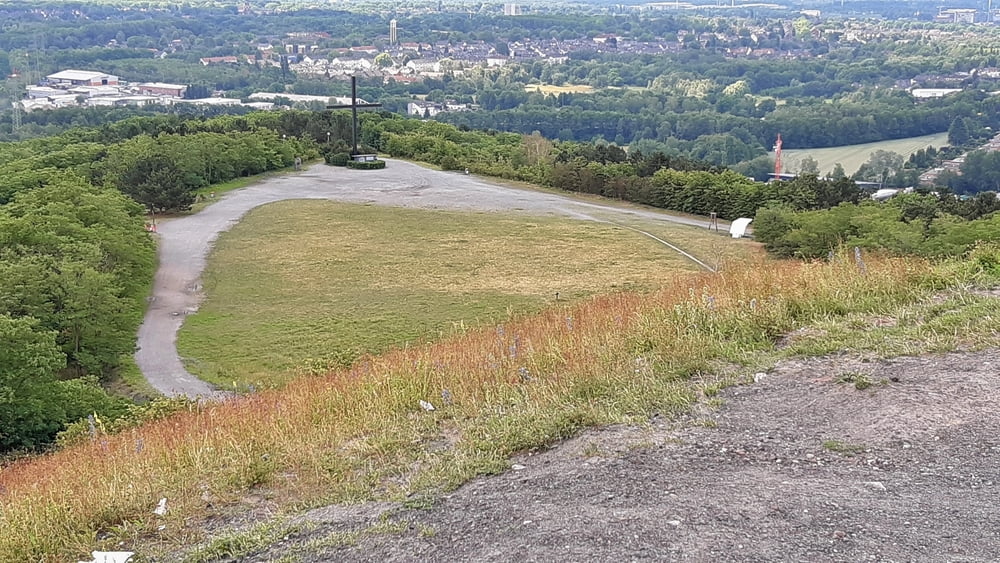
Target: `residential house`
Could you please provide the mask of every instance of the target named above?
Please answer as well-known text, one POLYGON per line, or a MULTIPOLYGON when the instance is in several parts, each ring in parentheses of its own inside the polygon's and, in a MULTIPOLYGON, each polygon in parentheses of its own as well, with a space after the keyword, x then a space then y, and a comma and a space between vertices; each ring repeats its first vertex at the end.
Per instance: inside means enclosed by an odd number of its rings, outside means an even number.
POLYGON ((219 56, 217 57, 208 57, 200 58, 199 60, 202 65, 207 66, 217 64, 239 64, 239 58, 235 56, 219 56))
POLYGON ((433 117, 445 110, 442 104, 434 102, 422 101, 412 101, 407 104, 407 114, 413 116, 429 118, 427 117, 433 117))

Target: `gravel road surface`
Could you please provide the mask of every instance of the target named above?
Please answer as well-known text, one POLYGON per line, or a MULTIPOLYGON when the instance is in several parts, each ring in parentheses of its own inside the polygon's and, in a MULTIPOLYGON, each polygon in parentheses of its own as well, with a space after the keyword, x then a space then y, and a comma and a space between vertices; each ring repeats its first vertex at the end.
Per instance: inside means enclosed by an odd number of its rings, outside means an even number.
POLYGON ((825 562, 993 562, 1000 559, 1000 441, 995 430, 1000 426, 1000 351, 862 361, 850 355, 786 361, 751 384, 729 388, 682 420, 655 416, 647 427, 614 427, 588 431, 549 450, 513 458, 511 472, 475 479, 423 509, 387 504, 332 505, 306 512, 298 520, 313 527, 240 561, 265 562, 292 553, 304 562, 421 561, 534 562, 566 561, 825 562), (861 390, 842 380, 845 373, 870 376, 874 386, 861 390), (331 540, 357 536, 356 543, 331 540))
MULTIPOLYGON (((252 186, 228 193, 213 204, 196 214, 163 222, 159 227, 159 263, 150 304, 138 334, 137 364, 150 384, 164 395, 211 398, 223 395, 186 371, 176 351, 176 336, 185 316, 196 311, 202 296, 200 279, 211 245, 219 234, 237 223, 244 214, 257 206, 288 199, 326 199, 338 201, 435 209, 498 211, 518 211, 534 214, 554 214, 588 220, 611 222, 638 217, 707 228, 708 222, 691 218, 673 216, 648 210, 622 208, 578 201, 561 195, 497 185, 473 176, 431 170, 403 161, 391 161, 386 169, 379 171, 359 171, 321 165, 314 166, 301 173, 270 178, 252 186)), ((662 240, 656 240, 706 267, 690 255, 662 240)))

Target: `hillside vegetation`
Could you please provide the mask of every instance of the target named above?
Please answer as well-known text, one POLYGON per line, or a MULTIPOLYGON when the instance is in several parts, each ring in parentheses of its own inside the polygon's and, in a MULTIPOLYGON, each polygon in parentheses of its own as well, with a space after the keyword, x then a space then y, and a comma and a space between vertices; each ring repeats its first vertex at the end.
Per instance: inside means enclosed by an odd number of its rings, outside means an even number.
POLYGON ((977 239, 988 238, 997 199, 984 195, 971 201, 915 195, 883 206, 854 204, 861 194, 850 180, 824 181, 808 175, 787 183, 762 185, 700 162, 660 154, 626 155, 614 146, 551 142, 537 136, 465 131, 442 124, 367 114, 362 137, 368 147, 455 168, 698 213, 737 216, 765 206, 757 218, 759 235, 774 253, 829 257, 827 263, 751 262, 733 265, 718 273, 683 278, 653 293, 614 293, 379 356, 365 355, 341 370, 329 362, 280 390, 244 396, 216 405, 155 402, 141 408, 111 398, 86 376, 107 376, 126 365, 152 271, 152 242, 142 228, 142 211, 183 211, 210 182, 289 165, 294 157, 343 151, 346 131, 344 114, 288 112, 209 120, 138 119, 0 147, 0 236, 4 242, 0 333, 3 337, 0 396, 13 415, 4 423, 4 449, 41 447, 81 415, 95 415, 71 426, 62 450, 12 463, 0 472, 0 554, 12 561, 73 559, 96 547, 135 546, 153 552, 199 541, 198 523, 235 505, 250 491, 279 495, 287 507, 370 498, 401 498, 451 487, 478 473, 500 471, 512 453, 548 444, 588 425, 646 420, 652 413, 682 410, 701 394, 713 394, 712 374, 737 377, 785 354, 836 350, 847 345, 889 353, 982 345, 996 334, 991 306, 968 298, 942 308, 922 300, 932 292, 972 283, 995 283, 1000 270, 996 247, 973 249, 977 239), (865 340, 854 330, 870 317, 895 314, 914 318, 890 340, 865 340), (774 346, 781 334, 815 323, 853 327, 781 352, 774 346), (836 253, 843 241, 900 254, 961 255, 942 261, 836 253), (150 511, 162 497, 171 503, 166 517, 154 517, 150 511), (323 144, 332 129, 340 137, 323 144))
POLYGON ((173 118, 138 118, 96 128, 71 130, 59 136, 0 145, 0 334, 3 338, 0 354, 0 445, 0 452, 43 449, 70 423, 88 415, 112 421, 128 413, 129 401, 109 396, 99 384, 134 369, 135 334, 144 311, 155 265, 155 244, 144 228, 144 212, 186 211, 195 200, 195 190, 210 184, 291 165, 295 155, 317 155, 297 139, 280 138, 274 121, 238 127, 231 120, 183 121, 173 118))
POLYGON ((840 245, 857 246, 894 254, 939 257, 962 255, 978 243, 1000 241, 1000 201, 994 192, 981 192, 974 198, 965 200, 926 194, 900 194, 885 203, 867 202, 859 205, 842 204, 830 209, 798 212, 780 206, 763 208, 758 211, 754 222, 755 236, 774 255, 785 257, 816 258, 824 257, 840 245))
MULTIPOLYGON (((0 231, 8 241, 0 312, 17 324, 9 329, 12 340, 44 347, 54 336, 55 354, 31 372, 31 380, 78 379, 87 375, 105 379, 130 369, 134 335, 152 273, 152 244, 141 230, 141 208, 120 197, 125 193, 151 213, 186 211, 209 185, 291 165, 296 156, 311 158, 343 152, 350 131, 348 113, 288 111, 187 120, 174 116, 134 118, 96 128, 74 129, 54 137, 0 145, 0 216, 13 219, 0 222, 0 231), (97 218, 95 208, 108 213, 97 218), (71 258, 75 265, 58 264, 71 258)), ((445 124, 404 119, 382 114, 364 114, 361 137, 366 149, 429 162, 445 169, 469 169, 474 172, 701 215, 717 214, 722 220, 754 215, 759 209, 814 213, 816 217, 843 217, 862 194, 850 179, 822 180, 810 175, 779 184, 755 183, 733 172, 683 157, 626 152, 612 145, 549 141, 541 136, 463 130, 445 124)), ((978 196, 972 207, 953 198, 942 198, 939 211, 916 205, 881 223, 910 243, 891 238, 849 235, 837 221, 808 221, 795 232, 818 231, 808 237, 808 251, 781 233, 799 220, 781 220, 779 227, 764 214, 756 222, 769 249, 782 255, 822 256, 844 241, 894 252, 938 255, 966 252, 976 240, 994 237, 968 221, 987 220, 997 201, 978 196), (920 240, 948 240, 930 252, 920 240), (775 245, 767 233, 786 241, 775 245), (924 229, 912 230, 922 216, 924 229)), ((113 419, 121 415, 124 404, 108 399, 89 379, 92 399, 57 409, 47 400, 26 400, 26 390, 4 383, 11 401, 28 410, 7 421, 0 449, 36 448, 50 442, 68 423, 89 412, 113 419)), ((849 221, 851 233, 864 231, 864 225, 849 221)))
MULTIPOLYGON (((862 265, 847 255, 827 264, 747 263, 718 274, 693 275, 652 294, 613 294, 426 345, 361 359, 350 368, 292 381, 285 389, 236 398, 225 403, 195 405, 158 421, 114 435, 103 435, 50 455, 13 464, 0 475, 4 491, 0 551, 11 561, 74 558, 96 546, 134 546, 146 553, 199 540, 198 522, 237 503, 250 491, 268 494, 288 507, 376 498, 401 499, 454 486, 475 474, 501 471, 512 453, 548 444, 587 425, 644 421, 654 412, 676 412, 717 387, 701 383, 712 373, 739 375, 766 365, 777 357, 775 342, 783 333, 814 323, 894 314, 919 302, 927 294, 954 284, 996 279, 1000 258, 995 250, 984 249, 968 260, 935 266, 919 260, 869 258, 862 265), (161 519, 151 513, 159 498, 167 498, 171 510, 161 519), (435 411, 423 410, 420 400, 434 405, 435 411)), ((882 352, 904 352, 933 339, 938 349, 974 344, 994 331, 960 308, 913 323, 891 341, 881 340, 882 352)), ((820 340, 794 352, 815 351, 831 343, 820 340)))

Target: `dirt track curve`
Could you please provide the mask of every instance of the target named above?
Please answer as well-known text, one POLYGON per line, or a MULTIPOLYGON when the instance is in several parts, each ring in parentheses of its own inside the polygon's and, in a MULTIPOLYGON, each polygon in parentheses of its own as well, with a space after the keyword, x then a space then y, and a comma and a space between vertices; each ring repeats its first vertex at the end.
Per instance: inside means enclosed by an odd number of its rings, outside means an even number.
MULTIPOLYGON (((186 371, 177 353, 176 336, 185 316, 196 311, 202 296, 200 279, 210 247, 218 235, 237 223, 245 213, 258 206, 287 199, 326 199, 338 201, 421 208, 496 211, 518 211, 535 214, 555 214, 587 220, 609 222, 636 216, 707 228, 706 221, 643 210, 627 209, 578 201, 561 195, 497 185, 473 176, 435 171, 402 161, 391 161, 383 171, 358 171, 322 165, 313 166, 304 172, 275 177, 225 195, 218 202, 195 214, 159 224, 159 263, 150 304, 138 334, 137 365, 151 385, 166 396, 217 397, 220 393, 186 371)), ((706 267, 694 257, 660 239, 656 240, 706 267)))

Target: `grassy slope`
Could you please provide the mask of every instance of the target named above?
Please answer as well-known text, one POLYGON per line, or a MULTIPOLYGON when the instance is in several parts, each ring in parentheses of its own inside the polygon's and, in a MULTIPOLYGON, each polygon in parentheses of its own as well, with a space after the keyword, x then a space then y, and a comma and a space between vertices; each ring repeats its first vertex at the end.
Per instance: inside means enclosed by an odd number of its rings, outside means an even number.
MULTIPOLYGON (((652 413, 676 413, 733 378, 755 372, 783 355, 824 351, 847 345, 857 353, 893 354, 925 349, 928 342, 936 351, 997 344, 1000 300, 962 289, 978 263, 933 268, 919 260, 870 260, 864 273, 846 255, 829 265, 765 262, 736 265, 719 274, 689 275, 655 293, 601 296, 422 346, 372 357, 350 369, 294 381, 281 391, 266 392, 216 405, 203 405, 148 425, 4 468, 0 476, 0 560, 67 560, 96 547, 134 547, 151 556, 196 544, 202 536, 201 519, 228 507, 245 512, 245 495, 264 495, 293 513, 303 506, 367 498, 412 499, 457 485, 477 473, 503 471, 511 454, 558 440, 587 425, 643 422, 652 413), (775 349, 774 340, 791 330, 819 325, 803 334, 791 348, 775 349), (162 519, 152 515, 152 506, 166 496, 171 510, 162 519), (420 409, 421 399, 438 406, 432 413, 420 409), (894 325, 881 321, 898 314, 906 321, 894 325), (949 285, 953 292, 930 295, 949 285)), ((980 265, 1000 264, 999 251, 980 265)))
MULTIPOLYGON (((815 149, 783 149, 783 166, 791 171, 797 171, 799 161, 809 155, 818 162, 820 173, 825 174, 829 173, 839 161, 848 175, 853 174, 870 156, 872 152, 880 149, 898 153, 906 157, 913 153, 930 145, 939 148, 947 143, 947 133, 940 133, 932 135, 838 147, 834 147, 815 149)), ((773 158, 773 152, 768 155, 773 158)))
MULTIPOLYGON (((313 201, 293 201, 269 205, 252 212, 235 229, 220 236, 204 278, 207 298, 199 313, 188 318, 179 336, 179 350, 193 372, 221 385, 279 385, 296 372, 310 372, 349 362, 360 352, 374 352, 452 334, 462 327, 507 319, 511 314, 535 311, 553 303, 557 292, 564 301, 607 291, 656 288, 693 266, 666 248, 636 233, 606 224, 563 219, 480 213, 442 212, 313 201)), ((725 248, 728 254, 745 254, 751 246, 733 244, 721 236, 690 227, 654 225, 638 220, 636 224, 712 260, 725 248)))

